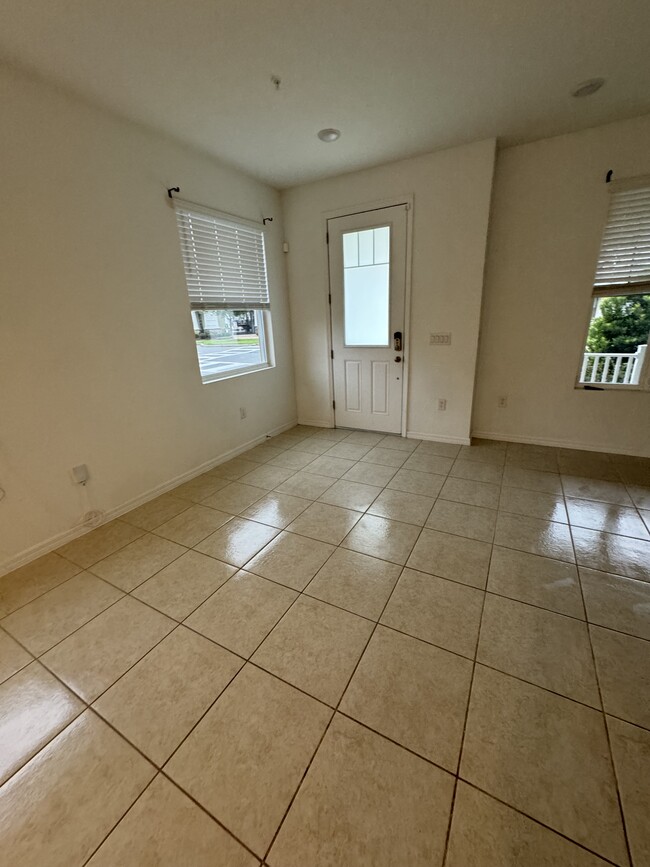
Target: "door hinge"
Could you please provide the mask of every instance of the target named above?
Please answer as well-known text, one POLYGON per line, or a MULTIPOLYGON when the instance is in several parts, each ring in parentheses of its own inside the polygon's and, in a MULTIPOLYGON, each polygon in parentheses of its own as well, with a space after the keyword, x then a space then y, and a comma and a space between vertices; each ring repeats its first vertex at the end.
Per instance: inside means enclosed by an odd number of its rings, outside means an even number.
POLYGON ((334 359, 334 352, 335 351, 331 350, 331 359, 334 359))
POLYGON ((326 244, 329 244, 329 231, 327 231, 326 234, 326 244))
POLYGON ((331 294, 332 293, 328 294, 328 302, 331 306, 332 301, 332 297, 331 294))
POLYGON ((335 411, 336 406, 335 401, 333 401, 332 406, 335 411))

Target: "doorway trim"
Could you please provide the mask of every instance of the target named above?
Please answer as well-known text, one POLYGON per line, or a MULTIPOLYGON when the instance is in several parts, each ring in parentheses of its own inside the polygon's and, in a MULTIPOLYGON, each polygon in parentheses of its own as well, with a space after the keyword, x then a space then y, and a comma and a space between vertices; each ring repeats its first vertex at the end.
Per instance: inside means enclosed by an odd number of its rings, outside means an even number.
POLYGON ((329 220, 347 216, 351 216, 395 206, 406 205, 406 251, 404 319, 408 342, 403 369, 403 388, 400 436, 406 437, 408 413, 409 379, 411 352, 411 295, 414 193, 382 199, 321 212, 321 223, 323 243, 323 266, 326 277, 324 302, 327 326, 328 377, 329 383, 329 413, 330 427, 335 427, 334 392, 334 378, 332 354, 333 346, 331 308, 329 300, 331 289, 329 259, 329 247, 327 241, 329 220))

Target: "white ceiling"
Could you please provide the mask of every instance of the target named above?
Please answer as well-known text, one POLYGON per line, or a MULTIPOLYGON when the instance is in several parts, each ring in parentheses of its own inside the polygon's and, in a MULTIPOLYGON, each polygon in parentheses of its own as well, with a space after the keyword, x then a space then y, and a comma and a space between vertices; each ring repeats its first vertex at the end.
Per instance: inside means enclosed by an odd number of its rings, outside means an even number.
POLYGON ((0 56, 42 74, 115 111, 188 142, 279 187, 492 136, 508 144, 584 128, 650 111, 650 2, 646 0, 303 0, 18 0, 3 0, 0 33, 0 56), (568 93, 577 83, 598 75, 608 79, 605 88, 590 98, 576 101, 568 93), (340 127, 343 137, 334 144, 322 144, 315 136, 320 127, 340 127), (283 79, 278 92, 271 82, 272 74, 283 79))

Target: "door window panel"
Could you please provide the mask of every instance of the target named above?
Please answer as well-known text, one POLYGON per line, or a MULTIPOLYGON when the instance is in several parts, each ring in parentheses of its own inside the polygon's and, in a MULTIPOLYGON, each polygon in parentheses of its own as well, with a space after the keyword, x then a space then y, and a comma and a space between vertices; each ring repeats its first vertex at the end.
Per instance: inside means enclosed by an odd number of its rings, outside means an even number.
POLYGON ((385 226, 371 229, 343 234, 343 257, 344 333, 346 346, 389 346, 390 276, 390 226, 385 226))

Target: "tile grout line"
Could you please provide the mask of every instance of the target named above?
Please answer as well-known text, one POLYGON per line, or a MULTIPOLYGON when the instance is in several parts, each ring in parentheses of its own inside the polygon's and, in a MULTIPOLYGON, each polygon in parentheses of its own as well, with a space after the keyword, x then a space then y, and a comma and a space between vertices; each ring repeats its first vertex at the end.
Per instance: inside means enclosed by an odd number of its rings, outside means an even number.
POLYGON ((83 862, 82 867, 84 867, 90 861, 103 845, 111 834, 115 831, 132 809, 140 800, 150 788, 159 775, 157 771, 144 788, 111 827, 90 854, 83 862))
MULTIPOLYGON (((481 605, 481 609, 473 658, 469 688, 467 696, 463 726, 457 760, 448 822, 443 852, 442 867, 444 867, 448 853, 458 785, 462 757, 464 748, 475 676, 485 607, 485 601, 488 593, 484 591, 481 605)), ((485 588, 487 588, 488 580, 494 548, 494 542, 490 550, 490 557, 486 571, 485 588)))
MULTIPOLYGON (((341 692, 333 713, 311 758, 303 773, 296 789, 289 803, 265 853, 262 860, 266 861, 288 815, 297 798, 303 783, 339 709, 342 700, 374 635, 386 608, 398 584, 405 567, 403 567, 402 572, 395 582, 359 656, 341 692)), ((420 527, 420 532, 411 549, 412 551, 422 531, 420 527)))
POLYGON ((624 867, 624 865, 618 864, 606 856, 601 854, 568 836, 564 833, 556 829, 530 814, 512 805, 505 801, 500 797, 482 788, 475 783, 459 775, 458 780, 502 805, 539 826, 567 841, 573 845, 593 855, 614 867, 624 867))
MULTIPOLYGON (((599 670, 594 649, 590 625, 587 619, 586 624, 587 635, 600 703, 600 709, 609 755, 609 760, 615 786, 619 817, 629 864, 634 865, 632 857, 630 844, 618 777, 613 752, 601 686, 599 670)), ((578 583, 585 612, 585 618, 587 618, 587 612, 581 575, 578 568, 578 583)), ((570 530, 571 540, 574 551, 574 556, 577 556, 572 530, 570 530)))

